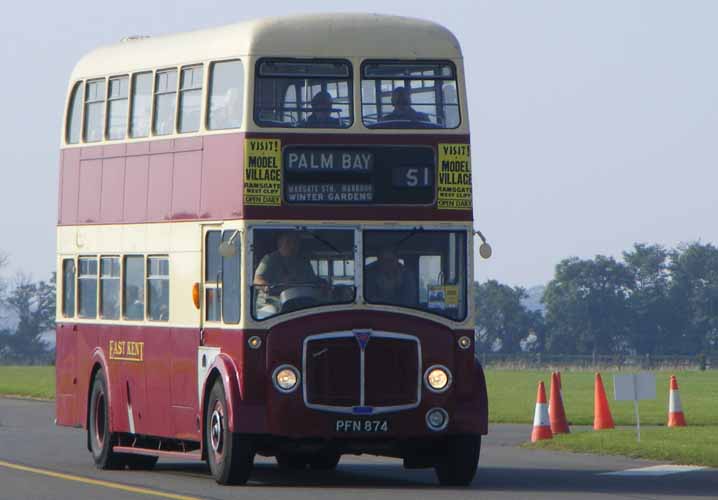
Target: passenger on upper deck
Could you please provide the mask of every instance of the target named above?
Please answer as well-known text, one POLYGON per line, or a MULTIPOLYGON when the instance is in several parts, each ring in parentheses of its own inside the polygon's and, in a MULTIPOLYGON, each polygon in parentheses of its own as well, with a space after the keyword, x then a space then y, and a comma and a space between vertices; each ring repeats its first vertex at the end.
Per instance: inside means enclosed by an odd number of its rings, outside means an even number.
MULTIPOLYGON (((297 231, 287 231, 280 234, 277 240, 277 250, 266 254, 262 259, 256 269, 253 284, 273 288, 285 288, 292 285, 306 285, 319 284, 320 280, 316 275, 308 259, 300 255, 300 241, 297 231)), ((275 289, 269 293, 276 294, 275 289)))
POLYGON ((414 276, 399 260, 395 250, 391 248, 384 248, 379 252, 377 261, 367 266, 365 270, 365 291, 368 301, 373 303, 401 305, 415 308, 418 304, 418 295, 414 281, 414 276))
POLYGON ((426 113, 418 112, 411 107, 411 96, 409 91, 404 87, 397 87, 393 90, 391 102, 395 109, 390 113, 381 117, 379 121, 413 121, 430 122, 429 117, 426 113))
POLYGON ((333 98, 329 92, 323 90, 315 94, 311 102, 312 112, 304 123, 304 127, 317 128, 328 127, 335 128, 340 127, 340 120, 331 116, 333 102, 333 98))

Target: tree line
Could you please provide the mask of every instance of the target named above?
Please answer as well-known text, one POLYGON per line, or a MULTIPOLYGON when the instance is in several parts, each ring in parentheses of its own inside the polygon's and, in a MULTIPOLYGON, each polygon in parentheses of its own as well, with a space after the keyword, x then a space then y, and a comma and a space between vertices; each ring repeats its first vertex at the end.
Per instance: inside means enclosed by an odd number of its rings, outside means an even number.
MULTIPOLYGON (((54 273, 48 281, 33 281, 29 275, 17 274, 13 280, 0 279, 0 364, 49 364, 54 362, 54 351, 43 336, 49 332, 54 331, 55 319, 55 278, 54 273)), ((7 265, 7 258, 0 254, 0 272, 7 265)))
POLYGON ((655 244, 635 244, 632 249, 623 253, 621 260, 599 255, 592 259, 566 258, 556 266, 554 276, 545 288, 541 300, 543 310, 531 310, 525 306, 527 289, 505 285, 493 280, 475 285, 476 329, 481 351, 486 352, 517 353, 529 351, 562 354, 607 355, 694 355, 718 352, 718 248, 710 244, 695 242, 671 249, 655 244))

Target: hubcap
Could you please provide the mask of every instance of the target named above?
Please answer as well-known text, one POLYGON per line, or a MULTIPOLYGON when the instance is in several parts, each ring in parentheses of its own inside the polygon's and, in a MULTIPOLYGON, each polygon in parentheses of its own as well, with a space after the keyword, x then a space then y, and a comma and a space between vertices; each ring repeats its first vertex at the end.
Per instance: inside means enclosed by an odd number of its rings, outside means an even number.
POLYGON ((210 421, 210 444, 216 456, 221 457, 223 450, 223 439, 224 435, 223 428, 224 423, 223 420, 223 408, 220 402, 217 401, 213 410, 210 421))

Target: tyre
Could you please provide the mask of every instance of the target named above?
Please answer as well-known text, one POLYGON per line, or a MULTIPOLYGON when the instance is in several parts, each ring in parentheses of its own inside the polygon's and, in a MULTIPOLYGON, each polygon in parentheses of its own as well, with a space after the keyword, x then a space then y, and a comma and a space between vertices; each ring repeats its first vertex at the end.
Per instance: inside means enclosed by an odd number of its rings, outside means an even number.
POLYGON ((110 432, 109 418, 108 390, 103 371, 99 369, 93 380, 89 404, 88 442, 90 443, 90 450, 97 468, 102 469, 114 469, 123 468, 131 457, 127 455, 113 452, 112 447, 116 440, 114 434, 110 432))
POLYGON ((309 458, 309 467, 314 470, 332 470, 336 468, 340 460, 341 455, 337 453, 322 453, 314 455, 309 458))
POLYGON ((205 444, 207 448, 207 463, 217 483, 225 485, 246 483, 253 467, 254 453, 251 439, 230 431, 227 425, 227 401, 222 383, 219 379, 213 385, 205 412, 205 444))
POLYGON ((435 469, 439 482, 443 486, 466 486, 471 483, 476 473, 480 456, 481 440, 481 435, 467 435, 463 436, 448 436, 447 441, 446 454, 435 467, 435 469))

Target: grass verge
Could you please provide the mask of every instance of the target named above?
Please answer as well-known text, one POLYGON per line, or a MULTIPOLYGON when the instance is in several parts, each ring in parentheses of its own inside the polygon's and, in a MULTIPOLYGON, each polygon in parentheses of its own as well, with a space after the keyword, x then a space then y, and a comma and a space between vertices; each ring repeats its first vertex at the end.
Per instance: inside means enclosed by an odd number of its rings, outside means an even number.
MULTIPOLYGON (((640 417, 642 425, 665 425, 667 420, 670 374, 676 374, 684 411, 689 425, 718 425, 718 374, 714 371, 656 371, 657 400, 640 402, 640 417)), ((548 394, 551 379, 549 371, 511 370, 487 370, 486 374, 489 397, 490 422, 495 423, 532 423, 538 381, 543 380, 548 394)), ((562 371, 563 398, 568 420, 575 425, 593 425, 594 372, 585 371, 562 371)), ((633 402, 623 401, 618 402, 613 400, 613 375, 618 372, 602 372, 602 377, 616 425, 634 425, 633 402)))
POLYGON ((0 395, 8 395, 48 399, 54 398, 55 394, 55 367, 51 366, 0 366, 0 395))
POLYGON ((607 455, 617 455, 671 462, 686 465, 701 465, 718 467, 718 426, 705 426, 701 427, 669 428, 641 428, 641 442, 637 443, 635 430, 614 430, 594 432, 581 432, 572 434, 555 436, 553 440, 546 440, 533 444, 526 444, 524 447, 607 455))

